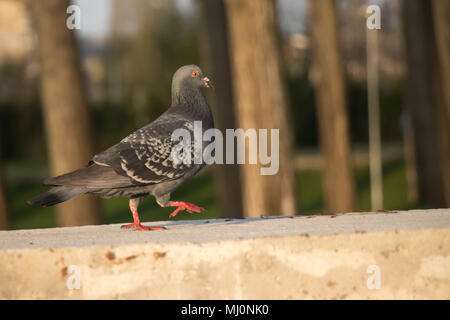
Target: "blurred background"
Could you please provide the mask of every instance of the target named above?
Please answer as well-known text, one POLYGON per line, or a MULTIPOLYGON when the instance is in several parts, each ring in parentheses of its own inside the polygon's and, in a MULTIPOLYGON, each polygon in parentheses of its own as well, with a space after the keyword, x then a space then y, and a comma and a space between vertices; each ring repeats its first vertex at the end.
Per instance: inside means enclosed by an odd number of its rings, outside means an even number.
MULTIPOLYGON (((94 0, 44 0, 40 1, 0 0, 0 229, 35 228, 132 221, 127 200, 122 198, 106 200, 83 196, 52 208, 29 206, 26 200, 48 189, 41 184, 44 178, 84 166, 93 155, 116 143, 130 133, 158 117, 170 104, 170 77, 183 64, 198 64, 215 83, 215 91, 205 92, 212 108, 217 128, 280 128, 280 170, 276 176, 260 176, 258 165, 211 165, 172 193, 172 199, 192 202, 208 209, 202 214, 179 214, 175 219, 237 218, 261 216, 450 207, 450 0, 371 1, 359 0, 94 0), (69 30, 66 26, 67 8, 71 3, 80 7, 81 29, 69 30), (369 30, 366 26, 369 4, 378 5, 381 10, 381 29, 369 30)), ((159 207, 150 196, 140 207, 141 221, 167 220, 171 210, 159 207)))

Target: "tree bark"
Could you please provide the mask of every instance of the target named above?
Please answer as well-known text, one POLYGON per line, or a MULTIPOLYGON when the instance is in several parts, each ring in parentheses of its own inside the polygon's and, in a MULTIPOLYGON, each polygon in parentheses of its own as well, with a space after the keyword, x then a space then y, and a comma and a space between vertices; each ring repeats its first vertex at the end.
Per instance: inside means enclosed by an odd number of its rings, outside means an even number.
MULTIPOLYGON (((201 14, 200 33, 202 37, 201 53, 206 66, 205 70, 212 80, 215 88, 214 93, 210 95, 210 99, 214 115, 215 127, 225 134, 226 128, 235 128, 236 124, 230 68, 230 62, 226 14, 223 0, 199 0, 201 14)), ((222 216, 233 218, 243 218, 243 211, 239 168, 237 164, 215 165, 214 170, 215 180, 220 206, 222 216)))
MULTIPOLYGON (((57 175, 65 173, 86 165, 92 156, 94 148, 86 99, 77 45, 74 30, 69 30, 66 26, 67 15, 66 10, 70 3, 69 1, 55 0, 36 1, 30 0, 28 4, 37 30, 41 65, 41 93, 47 143, 52 175, 57 175)), ((56 206, 57 219, 60 226, 69 226, 101 223, 101 216, 98 200, 86 195, 78 197, 56 206)))
POLYGON ((439 138, 440 148, 443 170, 443 177, 445 206, 450 208, 450 89, 450 1, 446 0, 435 0, 431 1, 436 43, 436 53, 437 57, 436 62, 437 66, 435 76, 437 79, 437 84, 436 88, 438 97, 436 106, 438 115, 437 119, 438 121, 439 138))
MULTIPOLYGON (((450 2, 446 0, 434 0, 431 2, 433 11, 433 17, 436 40, 439 67, 442 84, 441 87, 446 88, 450 88, 450 2)), ((450 90, 444 90, 445 98, 444 104, 445 108, 447 122, 450 122, 450 90)))
POLYGON ((408 68, 406 83, 405 102, 411 116, 413 125, 420 197, 433 207, 443 207, 446 203, 447 184, 450 179, 449 154, 449 148, 448 144, 449 134, 448 125, 441 97, 449 89, 441 90, 440 71, 436 47, 431 2, 427 0, 418 0, 403 3, 403 16, 406 50, 406 57, 408 68))
POLYGON ((326 211, 340 213, 354 211, 356 206, 354 180, 348 124, 348 117, 346 107, 345 82, 341 55, 339 50, 338 27, 336 13, 336 6, 334 0, 310 0, 312 22, 311 27, 313 57, 312 76, 315 92, 315 96, 318 119, 320 148, 323 158, 323 171, 322 171, 326 211))
POLYGON ((268 129, 268 141, 271 129, 279 129, 279 170, 277 174, 264 176, 260 174, 261 163, 254 165, 247 164, 241 167, 241 179, 243 191, 244 214, 248 217, 253 217, 263 215, 291 215, 296 213, 295 173, 292 158, 293 139, 288 117, 287 102, 281 69, 279 46, 277 34, 276 13, 275 2, 271 0, 225 0, 229 28, 233 86, 237 116, 237 123, 241 129, 268 129))

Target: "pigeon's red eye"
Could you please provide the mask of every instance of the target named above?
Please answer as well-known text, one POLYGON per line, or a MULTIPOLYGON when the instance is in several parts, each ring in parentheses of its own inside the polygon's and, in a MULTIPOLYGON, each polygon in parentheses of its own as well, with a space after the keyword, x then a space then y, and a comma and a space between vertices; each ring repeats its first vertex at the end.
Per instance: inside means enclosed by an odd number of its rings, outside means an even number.
POLYGON ((199 73, 198 71, 194 71, 193 73, 192 71, 192 77, 197 77, 199 73))

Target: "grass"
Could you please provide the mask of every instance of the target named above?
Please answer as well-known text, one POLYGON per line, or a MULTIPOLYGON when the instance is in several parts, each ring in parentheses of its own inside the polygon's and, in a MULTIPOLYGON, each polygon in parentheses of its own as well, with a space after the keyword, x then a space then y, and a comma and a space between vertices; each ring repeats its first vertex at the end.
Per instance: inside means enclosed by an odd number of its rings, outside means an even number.
MULTIPOLYGON (((6 180, 7 198, 9 202, 12 229, 44 228, 56 226, 53 212, 53 208, 45 208, 34 206, 30 206, 25 202, 29 198, 47 190, 47 188, 40 185, 39 179, 26 179, 26 172, 39 170, 36 166, 31 167, 27 164, 15 164, 6 167, 7 182, 6 180)), ((192 202, 208 209, 201 214, 189 214, 182 212, 173 220, 220 218, 220 211, 216 197, 212 175, 207 172, 190 179, 172 194, 172 199, 192 202)), ((404 164, 400 161, 383 166, 384 206, 386 210, 404 210, 413 208, 407 199, 407 189, 404 164)), ((296 173, 297 191, 297 196, 301 210, 300 214, 321 213, 324 209, 320 171, 314 170, 303 170, 296 173)), ((132 218, 128 208, 128 200, 123 198, 101 200, 104 217, 104 223, 121 223, 130 222, 132 218)), ((355 175, 358 194, 358 210, 366 211, 370 210, 369 170, 366 166, 355 170, 355 175)), ((153 197, 148 197, 140 206, 141 221, 150 221, 167 220, 172 209, 159 207, 153 197)))

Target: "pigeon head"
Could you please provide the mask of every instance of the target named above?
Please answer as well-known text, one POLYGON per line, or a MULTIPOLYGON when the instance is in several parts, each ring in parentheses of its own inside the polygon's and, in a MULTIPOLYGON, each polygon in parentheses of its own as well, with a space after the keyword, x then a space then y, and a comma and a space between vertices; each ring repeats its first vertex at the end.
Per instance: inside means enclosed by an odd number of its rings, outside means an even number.
POLYGON ((205 76, 202 70, 198 66, 194 65, 185 65, 187 66, 180 67, 175 73, 172 80, 172 88, 173 92, 177 92, 184 89, 199 89, 203 87, 212 88, 212 85, 209 78, 205 76))

